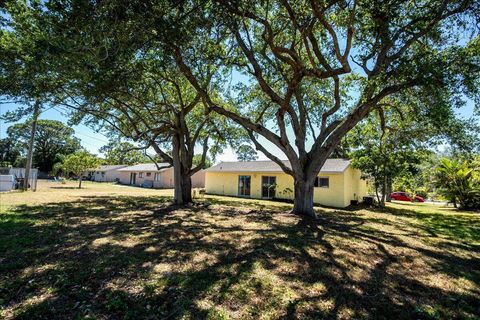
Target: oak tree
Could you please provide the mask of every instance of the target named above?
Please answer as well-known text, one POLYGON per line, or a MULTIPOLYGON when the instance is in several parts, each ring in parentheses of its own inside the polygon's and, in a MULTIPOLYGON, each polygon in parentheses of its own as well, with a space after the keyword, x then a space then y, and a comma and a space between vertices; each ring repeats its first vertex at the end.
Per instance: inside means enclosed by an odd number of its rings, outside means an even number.
MULTIPOLYGON (((324 163, 345 135, 359 122, 375 110, 382 109, 384 103, 389 97, 416 96, 432 97, 432 105, 439 92, 454 105, 454 100, 459 99, 460 87, 472 93, 471 78, 478 75, 478 52, 469 56, 463 49, 479 39, 475 22, 478 17, 480 4, 476 1, 465 0, 421 1, 266 1, 218 0, 202 7, 205 19, 217 19, 218 25, 208 36, 202 23, 194 24, 202 35, 193 41, 201 41, 201 37, 214 38, 218 33, 227 35, 223 49, 215 58, 225 62, 225 66, 247 78, 232 99, 237 98, 238 109, 227 108, 212 96, 207 86, 202 85, 205 75, 195 71, 196 61, 207 61, 213 57, 203 52, 192 50, 190 43, 181 35, 164 39, 174 53, 179 67, 212 110, 233 120, 245 128, 256 147, 294 179, 294 213, 314 216, 313 203, 314 181, 324 163), (260 142, 260 137, 274 144, 289 160, 289 166, 260 142), (245 101, 242 97, 253 97, 245 101)), ((193 5, 184 4, 179 11, 188 12, 193 5)))
MULTIPOLYGON (((36 167, 41 171, 48 174, 52 169, 54 164, 59 161, 59 155, 67 155, 75 152, 81 150, 80 140, 74 136, 75 130, 56 120, 44 120, 42 119, 37 122, 34 144, 33 160, 32 165, 36 167)), ((31 132, 31 122, 16 123, 7 129, 7 138, 15 144, 18 150, 27 150, 31 132)))

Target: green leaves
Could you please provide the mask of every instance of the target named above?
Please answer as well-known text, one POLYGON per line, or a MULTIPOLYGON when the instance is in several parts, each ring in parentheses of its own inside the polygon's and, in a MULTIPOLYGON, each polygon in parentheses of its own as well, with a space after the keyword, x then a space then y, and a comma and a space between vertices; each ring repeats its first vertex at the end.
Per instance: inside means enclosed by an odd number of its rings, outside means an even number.
POLYGON ((35 2, 15 1, 7 1, 5 8, 2 13, 7 17, 0 30, 0 64, 0 94, 18 100, 28 103, 37 100, 44 101, 58 87, 52 67, 50 47, 45 29, 45 16, 42 11, 41 5, 35 2))
POLYGON ((99 151, 105 154, 105 160, 108 164, 115 165, 125 164, 126 165, 133 165, 139 163, 145 162, 149 162, 151 160, 147 157, 131 143, 114 140, 108 144, 102 147, 99 151))
MULTIPOLYGON (((61 155, 67 155, 75 152, 81 149, 80 140, 74 136, 74 130, 61 122, 56 120, 42 120, 37 121, 37 128, 34 142, 33 167, 37 167, 42 172, 47 173, 52 170, 54 163, 56 163, 61 155)), ((14 124, 7 129, 7 139, 10 140, 15 150, 18 150, 19 152, 15 160, 11 161, 13 163, 23 161, 21 155, 24 155, 28 148, 28 143, 31 131, 31 121, 14 124)))
POLYGON ((89 153, 85 151, 80 151, 73 154, 67 156, 63 159, 61 167, 63 172, 68 173, 72 173, 77 176, 79 176, 88 169, 93 169, 100 165, 100 160, 93 156, 89 153))
POLYGON ((439 192, 449 200, 455 204, 459 204, 464 209, 480 209, 480 169, 474 161, 461 161, 454 159, 442 158, 436 170, 435 182, 439 192))

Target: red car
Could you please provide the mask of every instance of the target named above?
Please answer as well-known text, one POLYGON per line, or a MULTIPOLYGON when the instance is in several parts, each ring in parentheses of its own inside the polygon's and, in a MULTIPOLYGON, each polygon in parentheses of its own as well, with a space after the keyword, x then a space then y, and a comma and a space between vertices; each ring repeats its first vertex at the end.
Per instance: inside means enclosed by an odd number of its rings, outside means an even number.
MULTIPOLYGON (((412 201, 412 199, 407 193, 403 192, 394 192, 390 194, 390 195, 393 200, 404 201, 412 201)), ((425 202, 425 199, 417 195, 415 195, 414 201, 419 202, 425 202)))

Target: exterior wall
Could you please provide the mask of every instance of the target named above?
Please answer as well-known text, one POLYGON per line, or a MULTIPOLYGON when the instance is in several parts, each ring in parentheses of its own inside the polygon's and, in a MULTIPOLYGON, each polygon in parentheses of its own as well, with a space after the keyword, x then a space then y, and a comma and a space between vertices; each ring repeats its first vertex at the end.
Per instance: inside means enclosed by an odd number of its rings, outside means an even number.
POLYGON ((361 171, 350 167, 346 169, 345 176, 345 190, 344 188, 345 196, 345 206, 350 205, 350 200, 355 200, 362 201, 363 197, 367 195, 367 184, 366 180, 361 179, 361 171))
MULTIPOLYGON (((174 177, 173 168, 168 168, 160 171, 160 180, 155 182, 155 175, 156 171, 146 172, 142 172, 143 176, 141 179, 139 176, 140 172, 132 172, 136 174, 136 186, 142 186, 143 182, 148 180, 153 182, 153 188, 174 188, 174 177), (146 175, 150 172, 150 176, 146 175)), ((197 188, 203 188, 205 184, 205 173, 203 170, 198 172, 192 176, 192 187, 197 188)), ((120 174, 118 176, 121 184, 130 184, 130 177, 131 171, 119 171, 120 174)))
POLYGON ((0 192, 3 191, 9 191, 13 189, 14 189, 15 185, 14 175, 0 175, 0 192))
POLYGON ((206 192, 212 194, 225 195, 238 196, 238 180, 240 175, 247 175, 251 176, 250 198, 261 198, 261 176, 272 176, 276 177, 276 198, 287 199, 293 199, 293 178, 288 175, 280 173, 238 172, 240 173, 214 172, 208 172, 207 170, 205 178, 205 184, 206 192))
MULTIPOLYGON (((262 176, 276 176, 276 198, 283 199, 293 199, 294 188, 293 177, 283 173, 238 172, 237 173, 225 172, 207 172, 205 178, 205 187, 207 193, 221 195, 238 196, 238 180, 240 175, 247 175, 251 176, 251 193, 250 198, 261 198, 261 182, 262 176)), ((329 187, 325 188, 315 187, 314 194, 314 202, 322 205, 336 207, 345 207, 350 205, 350 200, 355 200, 355 194, 360 201, 366 193, 366 182, 360 179, 360 171, 353 169, 349 167, 344 173, 332 174, 320 174, 319 177, 329 177, 329 187)))
MULTIPOLYGON (((121 177, 125 176, 124 175, 124 172, 113 169, 114 170, 104 171, 92 171, 91 174, 93 181, 100 182, 113 182, 117 181, 117 179, 121 181, 121 177)), ((128 179, 127 184, 129 181, 129 173, 128 175, 128 179)))
POLYGON ((320 174, 319 177, 325 178, 329 178, 329 188, 321 187, 314 187, 314 203, 323 204, 321 205, 336 207, 345 207, 345 199, 344 194, 345 178, 343 173, 336 174, 320 174))
POLYGON ((154 181, 154 187, 157 188, 174 188, 173 177, 173 168, 169 168, 160 172, 160 180, 158 181, 154 181))
POLYGON ((205 188, 205 172, 204 170, 200 170, 191 177, 192 184, 192 188, 205 188))
POLYGON ((152 181, 153 183, 154 177, 155 172, 137 172, 136 179, 136 186, 142 186, 142 184, 146 181, 152 181), (140 179, 140 173, 142 173, 142 177, 140 179), (147 176, 147 174, 150 174, 150 176, 147 176))
POLYGON ((363 201, 363 197, 368 196, 369 194, 369 182, 366 178, 362 179, 362 175, 363 176, 360 170, 358 170, 358 174, 360 179, 359 184, 358 194, 359 194, 358 200, 361 201, 363 201))
POLYGON ((105 180, 105 172, 104 172, 93 171, 91 176, 92 176, 93 181, 100 182, 106 181, 105 180), (103 176, 102 174, 103 173, 103 176))
POLYGON ((130 182, 130 172, 122 171, 118 171, 118 177, 121 184, 129 184, 130 182))
POLYGON ((121 174, 122 176, 121 171, 115 170, 110 170, 105 173, 106 181, 110 182, 114 182, 118 180, 120 180, 121 174))

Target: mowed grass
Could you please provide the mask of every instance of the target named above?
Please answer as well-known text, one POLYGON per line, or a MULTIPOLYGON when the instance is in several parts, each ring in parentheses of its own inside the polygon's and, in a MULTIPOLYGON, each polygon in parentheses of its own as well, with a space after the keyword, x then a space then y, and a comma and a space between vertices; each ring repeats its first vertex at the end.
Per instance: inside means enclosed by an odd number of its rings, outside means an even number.
POLYGON ((154 190, 88 182, 82 190, 75 189, 76 183, 61 184, 42 181, 37 192, 14 192, 0 195, 0 318, 13 319, 363 319, 478 319, 480 315, 480 215, 426 204, 394 203, 383 209, 360 208, 345 210, 318 208, 319 219, 314 221, 303 220, 289 213, 291 204, 209 196, 198 199, 196 204, 184 209, 170 205, 172 190, 154 190))

